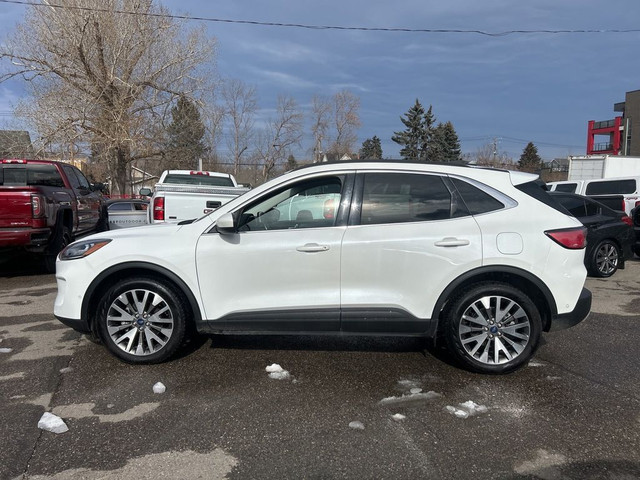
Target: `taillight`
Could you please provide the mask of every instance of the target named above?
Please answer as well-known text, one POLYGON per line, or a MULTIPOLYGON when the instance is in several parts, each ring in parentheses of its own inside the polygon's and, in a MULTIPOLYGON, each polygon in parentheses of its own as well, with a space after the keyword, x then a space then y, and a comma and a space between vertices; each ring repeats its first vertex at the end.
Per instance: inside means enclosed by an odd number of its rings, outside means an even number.
POLYGON ((2 159, 1 163, 2 162, 4 164, 26 164, 27 162, 26 160, 20 159, 2 159))
POLYGON ((629 216, 625 215, 624 214, 621 218, 622 222, 630 226, 633 226, 633 221, 629 216))
POLYGON ((639 207, 640 205, 640 200, 635 202, 635 207, 639 207))
POLYGON ((44 216, 44 208, 45 210, 44 201, 44 197, 41 195, 31 195, 32 217, 37 218, 44 216))
POLYGON ((545 234, 557 243, 567 249, 581 249, 585 247, 587 230, 585 227, 577 227, 571 228, 546 231, 545 234))
POLYGON ((164 197, 158 197, 154 199, 153 208, 153 219, 159 221, 164 221, 165 217, 164 197))

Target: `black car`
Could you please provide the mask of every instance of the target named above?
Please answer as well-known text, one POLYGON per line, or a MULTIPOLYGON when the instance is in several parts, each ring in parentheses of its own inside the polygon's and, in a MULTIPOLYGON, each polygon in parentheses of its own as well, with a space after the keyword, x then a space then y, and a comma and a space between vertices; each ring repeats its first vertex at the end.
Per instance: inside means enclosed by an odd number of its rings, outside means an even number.
POLYGON ((640 206, 636 206, 631 212, 631 217, 633 221, 633 226, 635 233, 635 241, 634 245, 633 250, 636 256, 640 257, 640 206))
POLYGON ((599 277, 608 277, 614 274, 619 268, 623 270, 625 260, 633 257, 633 249, 635 241, 631 218, 624 213, 612 209, 592 199, 575 194, 550 192, 550 194, 572 214, 587 227, 587 245, 585 253, 585 265, 591 275, 599 277))

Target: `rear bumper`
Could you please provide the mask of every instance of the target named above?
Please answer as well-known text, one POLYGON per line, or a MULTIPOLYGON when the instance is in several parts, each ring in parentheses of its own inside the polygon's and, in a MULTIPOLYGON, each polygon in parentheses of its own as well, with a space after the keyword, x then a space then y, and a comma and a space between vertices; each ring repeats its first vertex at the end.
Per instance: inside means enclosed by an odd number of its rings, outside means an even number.
POLYGON ((0 248, 9 247, 37 247, 44 246, 48 243, 51 233, 51 229, 47 228, 35 229, 31 228, 11 229, 4 229, 0 229, 0 248))
POLYGON ((62 317, 55 315, 58 320, 65 325, 79 332, 84 333, 90 333, 90 328, 86 321, 79 319, 73 319, 62 317))
POLYGON ((573 311, 566 313, 553 316, 549 331, 555 331, 573 327, 588 317, 591 309, 592 295, 588 289, 583 288, 575 307, 573 311))

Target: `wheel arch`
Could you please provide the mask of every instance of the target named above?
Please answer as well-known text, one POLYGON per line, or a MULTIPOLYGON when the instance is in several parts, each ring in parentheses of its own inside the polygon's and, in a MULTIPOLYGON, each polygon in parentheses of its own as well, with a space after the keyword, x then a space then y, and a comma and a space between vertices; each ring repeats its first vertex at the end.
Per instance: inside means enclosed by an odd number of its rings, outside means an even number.
POLYGON ((182 294, 187 302, 192 319, 187 319, 187 323, 191 323, 194 327, 202 321, 201 311, 195 296, 184 280, 174 273, 161 266, 145 262, 127 262, 110 267, 95 278, 88 288, 83 300, 81 314, 81 318, 86 319, 90 329, 96 335, 96 316, 98 309, 98 303, 115 280, 127 276, 142 276, 167 282, 171 284, 177 289, 177 293, 182 294))
POLYGON ((467 288, 474 284, 490 281, 506 283, 519 289, 531 299, 540 313, 543 331, 549 331, 552 319, 557 313, 557 307, 552 293, 542 280, 529 272, 516 267, 494 265, 482 267, 469 271, 457 278, 446 287, 438 298, 431 318, 436 319, 435 332, 439 330, 441 323, 441 315, 456 290, 467 288))

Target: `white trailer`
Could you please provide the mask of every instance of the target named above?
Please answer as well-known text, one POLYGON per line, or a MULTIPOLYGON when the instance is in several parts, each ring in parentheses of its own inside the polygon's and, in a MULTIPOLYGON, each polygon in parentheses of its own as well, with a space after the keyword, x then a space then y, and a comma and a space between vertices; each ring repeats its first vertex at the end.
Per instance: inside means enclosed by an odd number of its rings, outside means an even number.
POLYGON ((604 155, 588 155, 584 156, 569 156, 569 165, 568 180, 572 181, 611 178, 629 177, 640 176, 640 157, 604 155))

